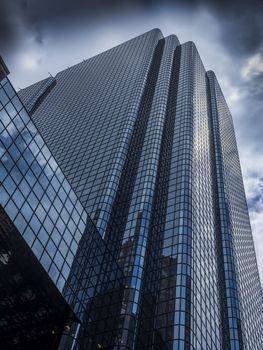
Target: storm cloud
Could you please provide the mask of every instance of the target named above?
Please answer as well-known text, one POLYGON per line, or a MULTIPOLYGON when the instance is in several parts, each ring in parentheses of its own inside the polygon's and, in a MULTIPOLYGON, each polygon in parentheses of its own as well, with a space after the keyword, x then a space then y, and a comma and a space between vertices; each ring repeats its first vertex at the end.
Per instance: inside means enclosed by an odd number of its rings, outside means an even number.
POLYGON ((262 12, 263 2, 260 0, 234 0, 230 1, 224 0, 190 0, 186 1, 180 0, 131 0, 98 0, 94 1, 88 0, 47 0, 43 1, 39 0, 2 0, 0 4, 0 39, 1 45, 11 48, 24 30, 30 31, 34 34, 37 41, 42 41, 42 37, 41 30, 47 26, 63 26, 74 25, 78 22, 96 21, 99 17, 108 17, 117 12, 121 15, 134 11, 142 11, 153 8, 157 6, 182 6, 191 12, 202 6, 206 7, 210 11, 214 14, 216 20, 220 20, 222 32, 222 39, 233 53, 250 54, 256 51, 260 46, 262 42, 263 29, 262 12))

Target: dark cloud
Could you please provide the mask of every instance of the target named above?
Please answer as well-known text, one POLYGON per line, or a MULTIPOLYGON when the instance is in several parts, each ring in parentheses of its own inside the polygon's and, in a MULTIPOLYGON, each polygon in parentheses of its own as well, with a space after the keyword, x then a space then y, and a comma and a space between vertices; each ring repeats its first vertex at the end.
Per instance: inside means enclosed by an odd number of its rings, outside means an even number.
POLYGON ((189 0, 185 2, 182 1, 183 4, 188 4, 188 6, 205 6, 215 16, 215 20, 219 23, 221 30, 221 38, 230 51, 235 54, 247 55, 256 52, 262 44, 263 38, 263 0, 189 0))
MULTIPOLYGON (((228 68, 229 74, 232 74, 231 81, 239 88, 240 98, 239 103, 242 108, 240 109, 238 119, 243 124, 238 125, 238 129, 239 137, 242 141, 243 147, 250 148, 254 155, 262 154, 262 145, 263 123, 262 113, 263 89, 263 75, 262 68, 258 69, 256 60, 255 62, 249 64, 251 71, 248 71, 246 77, 238 76, 235 71, 235 66, 232 70, 228 68)), ((261 65, 263 61, 263 52, 255 54, 262 60, 261 65)), ((249 172, 257 172, 257 166, 249 172)), ((243 64, 248 65, 249 59, 243 64)))
POLYGON ((23 0, 16 0, 12 1, 4 0, 0 2, 0 49, 3 50, 10 49, 8 50, 13 50, 15 46, 19 41, 23 39, 23 35, 27 33, 33 36, 38 43, 42 45, 43 41, 41 27, 41 22, 43 22, 40 16, 34 13, 31 9, 29 1, 23 0))
POLYGON ((258 193, 260 194, 257 194, 256 196, 249 198, 247 204, 248 204, 248 208, 251 209, 252 209, 257 212, 260 212, 260 209, 257 209, 258 203, 261 204, 262 202, 262 194, 258 193))
POLYGON ((10 15, 9 12, 10 11, 12 6, 7 3, 4 1, 0 3, 0 44, 3 48, 9 45, 15 41, 17 35, 15 25, 14 27, 13 19, 13 15, 10 15))
POLYGON ((39 44, 43 43, 43 33, 42 29, 50 25, 54 26, 67 26, 85 21, 96 21, 97 18, 103 16, 110 16, 114 13, 119 12, 129 12, 135 10, 146 10, 155 6, 180 5, 193 11, 198 7, 203 6, 207 8, 213 13, 215 20, 221 24, 221 31, 222 39, 232 52, 244 55, 253 53, 259 48, 262 42, 263 28, 263 0, 257 0, 190 0, 186 1, 180 0, 95 0, 85 0, 1 0, 0 5, 0 40, 2 46, 8 47, 12 47, 21 34, 21 29, 30 32, 39 44))
POLYGON ((225 43, 233 53, 246 54, 251 54, 257 51, 261 46, 263 38, 263 23, 262 19, 263 11, 263 1, 259 0, 254 0, 250 1, 229 1, 225 8, 222 1, 221 7, 214 6, 214 11, 219 10, 216 13, 221 24, 221 28, 222 38, 225 43))

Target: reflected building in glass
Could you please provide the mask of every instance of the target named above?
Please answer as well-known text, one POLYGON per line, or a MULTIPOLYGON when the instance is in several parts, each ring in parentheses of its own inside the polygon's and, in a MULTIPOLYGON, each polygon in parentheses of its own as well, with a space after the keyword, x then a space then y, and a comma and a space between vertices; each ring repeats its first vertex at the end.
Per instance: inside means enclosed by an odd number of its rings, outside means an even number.
MULTIPOLYGON (((30 86, 16 93, 6 76, 9 71, 1 60, 0 112, 1 188, 0 266, 1 284, 15 295, 24 295, 15 277, 17 272, 35 298, 20 302, 10 301, 8 294, 1 297, 1 311, 30 310, 30 305, 46 306, 46 312, 34 321, 44 329, 43 334, 50 347, 64 349, 164 349, 168 350, 209 349, 263 349, 263 301, 232 119, 214 72, 206 72, 195 46, 192 42, 181 44, 174 35, 164 38, 160 30, 154 29, 142 35, 30 86), (34 276, 43 276, 41 290, 26 268, 22 271, 23 255, 34 261, 34 276), (17 246, 21 254, 16 256, 17 246)), ((0 333, 6 349, 19 344, 40 344, 36 328, 29 326, 31 317, 30 312, 19 325, 19 314, 14 327, 7 316, 0 316, 0 333), (30 329, 29 336, 24 336, 23 329, 30 329)))

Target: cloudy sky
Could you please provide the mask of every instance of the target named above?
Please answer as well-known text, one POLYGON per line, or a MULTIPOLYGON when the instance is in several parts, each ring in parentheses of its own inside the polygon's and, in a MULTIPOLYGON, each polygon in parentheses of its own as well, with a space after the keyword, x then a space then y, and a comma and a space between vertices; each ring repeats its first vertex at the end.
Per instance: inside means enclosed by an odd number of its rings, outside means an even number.
POLYGON ((116 45, 155 27, 160 28, 164 35, 177 34, 181 42, 191 40, 195 42, 207 70, 214 70, 217 76, 233 115, 241 161, 261 279, 263 285, 263 101, 263 0, 205 0, 201 1, 189 0, 170 1, 160 0, 93 0, 0 0, 0 52, 11 72, 10 78, 16 88, 22 88, 48 76, 49 72, 54 75, 59 71, 116 45))

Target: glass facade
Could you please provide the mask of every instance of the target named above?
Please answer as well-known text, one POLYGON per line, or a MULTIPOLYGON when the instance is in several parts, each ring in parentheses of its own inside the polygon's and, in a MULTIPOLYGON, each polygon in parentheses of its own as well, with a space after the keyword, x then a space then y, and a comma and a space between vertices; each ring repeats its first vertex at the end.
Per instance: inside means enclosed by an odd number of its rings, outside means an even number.
POLYGON ((62 338, 61 349, 137 349, 194 350, 201 349, 260 350, 263 346, 263 302, 231 114, 213 72, 206 72, 194 43, 190 42, 180 44, 176 36, 163 37, 159 29, 154 29, 140 36, 78 64, 20 91, 19 98, 6 78, 2 78, 0 91, 1 123, 1 204, 78 319, 62 338))
POLYGON ((224 279, 221 286, 226 289, 223 293, 227 309, 226 318, 227 330, 223 333, 228 337, 231 344, 231 349, 260 349, 262 346, 262 332, 263 313, 262 296, 251 230, 241 171, 233 125, 232 118, 224 97, 214 73, 210 71, 207 73, 209 90, 211 114, 213 124, 213 133, 215 152, 215 169, 217 181, 218 205, 218 214, 220 218, 221 251, 224 279))
POLYGON ((19 231, 60 291, 62 291, 69 274, 80 240, 86 225, 87 215, 57 163, 42 138, 7 78, 0 81, 0 129, 1 175, 0 200, 1 204, 19 231))
POLYGON ((1 349, 5 350, 16 349, 57 349, 65 326, 71 324, 75 318, 69 306, 43 268, 14 225, 12 221, 0 205, 0 305, 0 327, 1 349))
MULTIPOLYGON (((6 349, 13 345, 10 338, 17 339, 17 346, 25 346, 25 340, 22 334, 25 321, 34 323, 36 327, 42 327, 48 321, 47 312, 51 314, 48 319, 53 322, 48 329, 53 332, 53 323, 63 329, 63 323, 70 327, 69 316, 72 312, 71 321, 75 318, 72 326, 64 337, 67 347, 71 347, 77 331, 81 336, 83 346, 95 346, 93 341, 102 342, 105 337, 108 343, 113 341, 114 329, 123 292, 123 274, 103 240, 97 229, 86 212, 31 119, 8 79, 4 77, 0 82, 0 172, 1 176, 0 197, 1 210, 12 222, 14 235, 20 234, 30 250, 38 260, 54 284, 46 283, 47 287, 55 290, 52 302, 46 302, 46 309, 42 319, 34 321, 34 315, 27 315, 23 324, 21 315, 16 316, 20 319, 20 326, 11 326, 5 319, 1 322, 11 328, 10 335, 5 334, 5 340, 2 344, 6 349), (53 307, 57 312, 49 311, 58 298, 59 291, 60 298, 64 297, 64 304, 60 301, 61 307, 53 307), (60 311, 65 316, 59 316, 60 311), (111 310, 115 307, 115 313, 111 310), (106 319, 108 324, 104 325, 106 319)), ((13 265, 19 266, 22 253, 17 257, 10 249, 16 244, 16 249, 21 250, 21 238, 9 237, 7 230, 2 229, 10 245, 4 244, 4 236, 0 243, 0 260, 7 259, 5 270, 1 270, 2 286, 19 295, 25 291, 13 282, 10 271, 17 276, 21 275, 26 280, 25 272, 14 269, 13 265), (12 239, 17 242, 11 244, 12 239)), ((12 313, 17 308, 26 312, 27 305, 37 312, 48 296, 48 291, 39 292, 40 288, 35 280, 36 285, 26 281, 32 294, 37 294, 39 304, 13 303, 12 313)), ((57 348, 57 342, 50 340, 48 334, 33 328, 32 333, 28 332, 31 343, 26 343, 28 347, 42 342, 43 347, 57 348), (36 344, 37 333, 39 338, 36 344)), ((10 302, 2 294, 1 305, 9 306, 10 302)), ((34 275, 43 273, 40 268, 34 275)), ((13 319, 12 324, 19 320, 13 319)), ((28 259, 35 260, 28 255, 28 259)), ((44 84, 49 89, 49 84, 44 84)), ((35 104, 40 100, 35 99, 35 104)))

